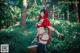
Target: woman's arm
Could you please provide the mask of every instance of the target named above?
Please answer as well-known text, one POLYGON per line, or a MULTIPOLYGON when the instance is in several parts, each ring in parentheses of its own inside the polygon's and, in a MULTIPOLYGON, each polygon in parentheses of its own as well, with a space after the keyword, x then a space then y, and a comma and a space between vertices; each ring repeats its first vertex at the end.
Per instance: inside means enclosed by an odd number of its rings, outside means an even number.
POLYGON ((56 30, 56 29, 51 26, 48 26, 49 29, 55 32, 58 36, 58 37, 62 37, 63 39, 64 35, 60 33, 56 30))
POLYGON ((35 24, 39 26, 43 23, 44 20, 45 19, 41 19, 38 21, 39 22, 35 24))
POLYGON ((48 26, 48 28, 56 33, 57 35, 60 34, 56 29, 51 26, 48 26))
POLYGON ((38 23, 41 24, 43 23, 44 19, 40 19, 38 23))

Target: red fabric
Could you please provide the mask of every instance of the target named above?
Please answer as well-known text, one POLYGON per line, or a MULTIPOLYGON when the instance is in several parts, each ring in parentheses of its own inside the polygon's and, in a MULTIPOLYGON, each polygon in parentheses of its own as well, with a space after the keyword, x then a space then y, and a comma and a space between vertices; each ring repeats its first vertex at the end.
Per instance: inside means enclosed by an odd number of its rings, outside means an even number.
POLYGON ((44 22, 40 25, 37 24, 37 28, 42 27, 51 26, 50 21, 49 22, 48 18, 46 18, 42 21, 44 22))
MULTIPOLYGON (((48 18, 48 11, 46 9, 43 19, 44 19, 42 24, 39 26, 37 26, 37 28, 42 27, 51 26, 50 22, 48 18)), ((41 19, 42 18, 40 14, 38 18, 41 19)))

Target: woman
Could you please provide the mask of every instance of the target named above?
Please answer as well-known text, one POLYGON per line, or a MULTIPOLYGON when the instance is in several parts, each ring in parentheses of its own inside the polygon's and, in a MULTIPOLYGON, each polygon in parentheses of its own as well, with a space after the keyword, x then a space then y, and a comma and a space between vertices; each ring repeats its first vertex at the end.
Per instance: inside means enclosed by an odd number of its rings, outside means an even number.
POLYGON ((45 27, 43 28, 47 27, 48 29, 48 35, 50 35, 50 30, 51 30, 56 33, 58 37, 62 36, 63 38, 63 34, 59 33, 56 29, 52 27, 50 22, 48 18, 48 11, 46 9, 42 9, 40 12, 40 15, 38 17, 39 19, 37 25, 36 23, 38 29, 40 27, 45 27))
POLYGON ((58 36, 59 38, 59 36, 63 37, 63 34, 60 34, 57 30, 52 27, 48 18, 48 11, 44 9, 43 8, 40 12, 40 15, 38 17, 39 19, 37 25, 36 23, 37 29, 37 38, 38 42, 37 53, 46 53, 45 50, 45 48, 46 44, 50 42, 50 30, 54 31, 58 36), (48 32, 49 33, 45 32, 44 28, 47 27, 48 28, 48 32))

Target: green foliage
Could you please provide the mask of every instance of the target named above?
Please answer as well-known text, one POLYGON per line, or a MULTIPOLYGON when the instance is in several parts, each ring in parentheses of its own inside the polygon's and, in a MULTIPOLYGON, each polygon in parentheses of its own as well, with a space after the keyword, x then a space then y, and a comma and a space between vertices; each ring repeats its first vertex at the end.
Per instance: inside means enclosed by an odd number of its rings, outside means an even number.
POLYGON ((56 53, 54 52, 61 53, 74 53, 72 52, 77 53, 79 53, 80 51, 79 52, 80 46, 80 42, 79 44, 80 38, 79 34, 80 36, 79 32, 80 34, 80 24, 74 23, 70 23, 69 21, 63 22, 65 21, 60 21, 60 24, 56 25, 54 25, 54 29, 55 28, 60 32, 64 34, 65 38, 63 39, 58 38, 54 37, 57 35, 55 34, 53 34, 51 35, 52 39, 51 43, 48 45, 48 48, 49 52, 56 53))
MULTIPOLYGON (((73 53, 73 51, 76 53, 76 52, 79 53, 80 51, 79 52, 80 46, 80 42, 79 44, 80 40, 80 35, 79 37, 80 33, 79 35, 80 31, 80 24, 74 23, 76 22, 72 23, 68 21, 60 20, 55 20, 55 21, 59 22, 55 24, 55 22, 53 25, 53 22, 51 22, 55 29, 57 29, 59 32, 64 34, 65 38, 64 39, 58 38, 57 38, 55 33, 51 32, 51 44, 50 42, 47 46, 47 51, 50 53, 56 53, 54 52, 59 53, 73 53)), ((34 38, 36 34, 36 29, 35 25, 36 21, 34 20, 30 20, 28 21, 27 19, 27 25, 29 25, 25 27, 23 31, 22 28, 20 26, 14 27, 10 27, 7 29, 6 29, 2 32, 0 32, 0 44, 4 43, 2 44, 6 43, 4 44, 8 43, 10 46, 10 53, 22 53, 22 52, 24 53, 28 52, 27 49, 28 46, 30 46, 31 42, 34 38)))
POLYGON ((22 8, 22 0, 17 0, 17 4, 18 2, 17 6, 21 8, 22 8))
POLYGON ((9 44, 9 52, 12 53, 28 53, 28 46, 32 45, 31 44, 31 40, 32 41, 35 35, 35 31, 36 31, 35 27, 34 27, 34 31, 30 31, 33 30, 33 27, 32 29, 33 26, 29 27, 26 27, 24 31, 20 26, 16 26, 18 27, 8 27, 10 28, 3 30, 5 31, 0 31, 0 44, 9 44))
POLYGON ((12 17, 11 13, 11 9, 10 8, 7 4, 3 3, 0 3, 0 29, 4 27, 2 26, 8 27, 10 25, 11 25, 12 18, 10 17, 12 17), (5 26, 5 25, 6 25, 7 26, 5 26))
POLYGON ((30 42, 27 40, 28 38, 22 35, 22 34, 16 32, 7 33, 7 32, 0 32, 0 34, 1 36, 0 36, 0 44, 9 44, 10 47, 10 50, 9 51, 10 51, 10 53, 22 53, 23 52, 23 53, 26 53, 27 52, 27 48, 26 48, 29 44, 28 44, 30 42), (27 41, 28 43, 26 43, 27 41), (17 34, 15 35, 15 34, 17 34), (17 36, 16 36, 17 35, 17 36))

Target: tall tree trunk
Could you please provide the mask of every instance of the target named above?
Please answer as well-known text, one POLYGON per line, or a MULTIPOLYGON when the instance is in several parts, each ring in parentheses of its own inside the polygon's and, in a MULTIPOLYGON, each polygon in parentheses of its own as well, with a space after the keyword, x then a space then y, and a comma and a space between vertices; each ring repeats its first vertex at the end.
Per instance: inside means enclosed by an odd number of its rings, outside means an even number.
POLYGON ((70 17, 69 19, 69 13, 70 15, 69 10, 69 5, 67 3, 67 7, 65 15, 66 13, 66 15, 65 19, 69 21, 70 17))
POLYGON ((27 0, 23 0, 22 11, 22 17, 21 26, 26 26, 26 14, 27 16, 26 12, 27 4, 27 0))
POLYGON ((75 9, 74 8, 74 3, 70 3, 69 8, 70 15, 70 19, 68 20, 73 21, 75 19, 71 16, 74 16, 71 14, 73 14, 75 9))
POLYGON ((52 12, 52 16, 54 20, 54 12, 55 8, 53 4, 52 9, 53 7, 52 12))
POLYGON ((37 0, 34 0, 34 4, 37 5, 37 0))
POLYGON ((76 7, 76 12, 77 22, 79 22, 79 18, 78 15, 79 17, 78 10, 78 5, 77 0, 76 1, 75 5, 76 7))
POLYGON ((65 18, 64 16, 64 19, 67 20, 67 11, 65 11, 64 14, 65 18))
POLYGON ((46 0, 43 0, 42 3, 44 9, 46 6, 46 0))
POLYGON ((67 19, 69 22, 69 10, 67 10, 67 19))
POLYGON ((78 0, 79 4, 78 2, 78 18, 80 24, 80 9, 79 11, 80 7, 80 0, 78 0))

